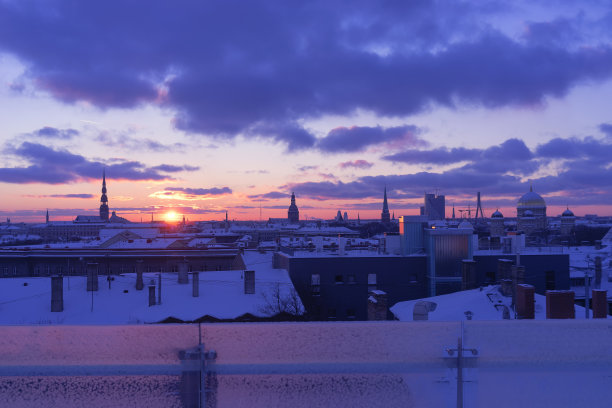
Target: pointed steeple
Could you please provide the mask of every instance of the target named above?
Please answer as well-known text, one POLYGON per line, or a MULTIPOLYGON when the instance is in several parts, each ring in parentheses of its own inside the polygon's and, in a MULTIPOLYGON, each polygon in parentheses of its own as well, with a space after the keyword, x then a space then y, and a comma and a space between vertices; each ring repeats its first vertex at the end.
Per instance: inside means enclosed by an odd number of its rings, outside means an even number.
POLYGON ((49 223, 49 212, 47 208, 46 213, 46 223, 49 223))
POLYGON ((108 221, 109 219, 109 213, 108 198, 106 194, 107 192, 105 176, 105 167, 103 170, 103 176, 102 191, 101 200, 100 198, 101 203, 99 211, 99 214, 102 221, 108 221))
POLYGON ((299 210, 296 204, 295 194, 296 193, 292 192, 291 197, 291 201, 290 205, 288 209, 288 221, 293 224, 298 224, 299 222, 299 210))
POLYGON ((452 216, 453 221, 456 217, 455 216, 455 207, 453 202, 452 215, 452 216))
POLYGON ((386 184, 384 190, 383 210, 382 208, 381 218, 381 222, 385 223, 389 223, 390 221, 390 215, 388 206, 387 195, 386 184))

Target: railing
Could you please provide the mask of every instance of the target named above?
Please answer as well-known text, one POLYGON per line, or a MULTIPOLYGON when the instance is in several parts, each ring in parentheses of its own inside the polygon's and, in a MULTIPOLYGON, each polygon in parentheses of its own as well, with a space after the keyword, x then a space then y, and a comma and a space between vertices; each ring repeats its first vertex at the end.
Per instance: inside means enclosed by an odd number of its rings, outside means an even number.
POLYGON ((393 407, 398 406, 457 407, 609 406, 612 395, 612 326, 608 320, 549 320, 545 321, 387 322, 285 323, 121 326, 2 326, 0 340, 0 406, 81 406, 212 407, 265 407, 276 406, 305 407, 393 407))

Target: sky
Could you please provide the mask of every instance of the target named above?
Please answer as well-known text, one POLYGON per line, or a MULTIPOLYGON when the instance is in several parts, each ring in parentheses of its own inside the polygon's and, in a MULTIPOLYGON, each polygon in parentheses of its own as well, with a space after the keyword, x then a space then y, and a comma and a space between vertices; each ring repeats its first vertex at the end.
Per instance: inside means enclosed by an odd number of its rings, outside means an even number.
POLYGON ((417 214, 425 193, 446 194, 447 212, 475 207, 477 191, 481 193, 486 217, 498 208, 508 217, 516 216, 516 201, 531 187, 545 198, 549 215, 558 215, 568 206, 577 214, 612 215, 612 1, 441 1, 326 0, 318 1, 107 1, 103 2, 0 0, 0 218, 28 222, 43 221, 47 208, 52 220, 68 220, 79 214, 97 214, 100 201, 102 169, 106 171, 110 209, 133 221, 161 218, 170 211, 197 220, 230 218, 240 220, 286 217, 291 192, 295 192, 301 219, 333 218, 339 209, 351 218, 379 218, 385 186, 394 216, 417 214))

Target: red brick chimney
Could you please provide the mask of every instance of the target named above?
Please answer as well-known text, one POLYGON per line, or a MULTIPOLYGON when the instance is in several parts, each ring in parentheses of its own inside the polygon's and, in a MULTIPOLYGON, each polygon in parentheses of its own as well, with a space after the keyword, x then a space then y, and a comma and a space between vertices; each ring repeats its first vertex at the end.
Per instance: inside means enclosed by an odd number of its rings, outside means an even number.
POLYGON ((593 318, 607 318, 608 311, 607 294, 607 290, 603 290, 594 289, 592 292, 592 304, 593 318))
POLYGON ((516 310, 518 319, 535 319, 535 290, 534 286, 526 284, 516 284, 516 310))
POLYGON ((574 291, 554 290, 550 291, 546 291, 546 319, 571 319, 575 318, 574 299, 574 291))

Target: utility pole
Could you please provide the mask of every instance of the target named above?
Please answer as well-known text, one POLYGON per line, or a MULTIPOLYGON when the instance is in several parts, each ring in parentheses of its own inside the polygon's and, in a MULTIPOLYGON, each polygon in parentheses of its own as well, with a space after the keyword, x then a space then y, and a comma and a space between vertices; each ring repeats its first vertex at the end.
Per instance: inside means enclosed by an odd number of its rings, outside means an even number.
POLYGON ((589 277, 590 261, 591 261, 590 256, 587 256, 586 261, 587 259, 587 268, 585 271, 585 319, 589 319, 590 317, 590 301, 589 297, 590 287, 590 275, 589 277))

